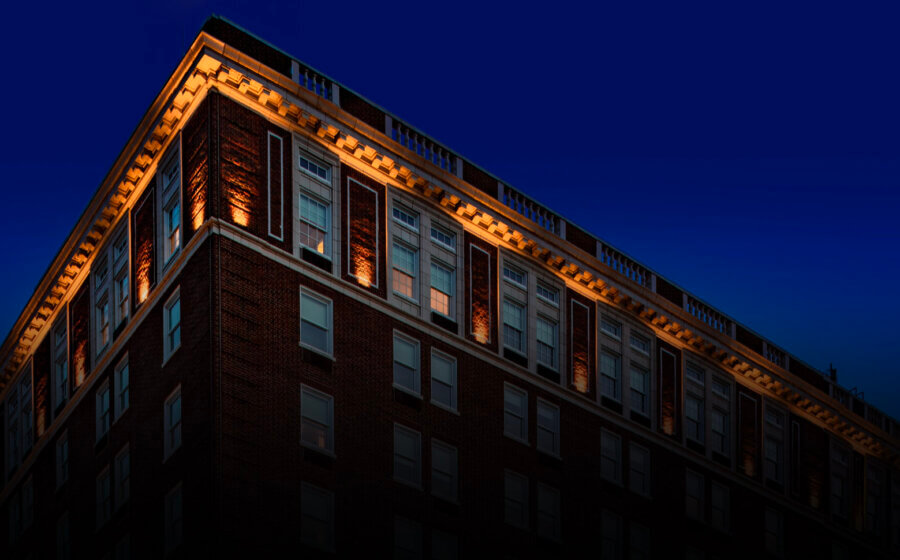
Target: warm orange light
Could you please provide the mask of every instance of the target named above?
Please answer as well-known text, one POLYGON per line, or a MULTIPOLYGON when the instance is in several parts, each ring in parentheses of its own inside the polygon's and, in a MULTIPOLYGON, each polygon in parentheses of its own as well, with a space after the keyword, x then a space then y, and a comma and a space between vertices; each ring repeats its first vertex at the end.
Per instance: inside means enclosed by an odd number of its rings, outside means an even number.
POLYGON ((667 416, 663 418, 662 426, 663 432, 667 435, 673 435, 675 430, 674 429, 674 420, 671 416, 667 416))
POLYGON ((472 321, 472 330, 475 340, 480 343, 484 344, 489 342, 489 337, 490 315, 486 307, 478 303, 473 304, 472 321))
POLYGON ((86 375, 86 371, 87 341, 80 341, 76 347, 73 357, 75 377, 75 386, 78 387, 84 382, 86 375))
POLYGON ((745 457, 743 465, 745 474, 748 476, 753 477, 755 474, 755 462, 752 457, 745 457))
POLYGON ((582 352, 578 352, 573 356, 574 366, 573 383, 576 390, 582 393, 587 393, 589 389, 589 376, 587 364, 587 356, 582 352))
POLYGON ((47 417, 47 413, 45 409, 42 408, 38 410, 36 417, 37 431, 37 436, 39 437, 43 435, 46 429, 47 417))
POLYGON ((320 253, 320 254, 324 254, 324 241, 320 240, 318 244, 317 243, 316 251, 320 253))
POLYGON ((235 206, 231 206, 231 212, 232 220, 238 225, 246 227, 249 223, 249 212, 246 211, 235 206))
POLYGON ((152 251, 152 241, 148 240, 144 240, 139 247, 137 252, 136 275, 137 299, 137 303, 143 303, 147 299, 150 289, 150 274, 152 251))
POLYGON ((355 247, 356 251, 354 258, 354 276, 356 276, 358 283, 364 287, 368 287, 373 284, 374 274, 371 251, 367 248, 358 245, 355 247))

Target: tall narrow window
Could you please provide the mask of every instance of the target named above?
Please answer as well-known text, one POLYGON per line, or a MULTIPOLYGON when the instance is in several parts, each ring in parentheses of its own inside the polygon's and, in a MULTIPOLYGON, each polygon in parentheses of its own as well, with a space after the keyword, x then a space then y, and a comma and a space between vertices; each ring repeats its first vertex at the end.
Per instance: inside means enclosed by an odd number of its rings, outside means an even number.
POLYGON ((64 512, 58 519, 56 525, 56 553, 57 560, 68 560, 71 556, 70 536, 68 512, 64 512))
POLYGON ((93 298, 95 309, 95 332, 96 352, 99 356, 106 348, 111 338, 109 290, 109 259, 105 251, 95 262, 91 270, 94 286, 94 294, 93 298))
POLYGON ((332 550, 334 546, 334 493, 304 482, 301 486, 301 525, 300 532, 301 540, 306 544, 324 550, 332 550))
POLYGON ((718 378, 713 377, 711 387, 712 393, 711 426, 711 443, 713 451, 723 456, 728 457, 731 455, 730 450, 730 411, 731 407, 730 392, 730 384, 718 378))
POLYGON ((504 345, 509 348, 523 354, 526 352, 525 340, 524 336, 526 315, 524 305, 509 299, 504 299, 503 304, 504 345))
POLYGON ((705 370, 689 362, 685 362, 684 405, 684 415, 685 437, 700 444, 705 443, 705 421, 704 417, 705 409, 705 370))
POLYGON ((604 348, 601 352, 600 357, 601 389, 601 394, 606 397, 618 402, 621 398, 621 357, 604 348))
POLYGON ((180 384, 169 396, 166 400, 164 406, 164 460, 168 459, 172 454, 176 450, 180 447, 182 430, 181 426, 182 414, 181 388, 180 384))
POLYGON ((537 487, 537 532, 538 536, 554 540, 559 540, 561 531, 560 500, 560 493, 558 489, 539 483, 537 487))
POLYGON ((459 560, 459 540, 456 535, 437 530, 432 530, 431 535, 431 560, 459 560))
POLYGON ((686 514, 689 518, 702 521, 704 520, 704 503, 705 505, 704 491, 705 483, 704 476, 692 471, 686 470, 686 496, 685 500, 686 506, 686 514))
POLYGON ((630 554, 629 558, 632 560, 650 560, 651 546, 650 548, 651 538, 650 528, 632 522, 630 529, 630 535, 629 542, 630 554))
POLYGON ((114 384, 115 388, 115 418, 118 419, 127 409, 129 405, 129 377, 128 356, 126 355, 116 367, 115 372, 114 384))
POLYGON ((96 419, 96 440, 98 441, 106 435, 109 431, 111 422, 110 403, 110 391, 109 382, 107 379, 97 391, 95 395, 96 419))
POLYGON ((713 481, 711 488, 711 522, 712 526, 722 531, 728 531, 730 527, 730 491, 728 487, 713 481))
POLYGON ((164 321, 164 361, 167 361, 172 354, 180 347, 181 339, 181 320, 180 289, 176 289, 166 302, 163 309, 164 321))
POLYGON ((394 544, 393 559, 406 560, 421 559, 423 552, 423 544, 422 527, 421 523, 397 515, 394 520, 394 544))
POLYGON ((603 429, 601 432, 601 476, 607 480, 616 483, 621 483, 621 439, 619 435, 613 433, 603 429))
POLYGON ((421 433, 395 423, 394 428, 394 480, 413 485, 417 487, 421 486, 421 433))
POLYGON ((558 368, 558 322, 539 316, 536 321, 536 338, 537 342, 536 346, 537 358, 537 362, 555 370, 558 368))
POLYGON ((322 255, 329 256, 331 252, 330 243, 330 205, 305 193, 300 193, 299 202, 299 239, 301 245, 322 255))
POLYGON ((649 418, 650 410, 650 374, 649 370, 632 362, 630 372, 631 410, 644 416, 649 418))
POLYGON ((69 471, 69 453, 68 436, 67 432, 63 432, 61 436, 58 439, 56 445, 56 470, 57 488, 61 487, 68 479, 69 471))
POLYGON ((651 476, 650 463, 650 450, 631 441, 629 448, 629 487, 631 491, 643 496, 650 496, 650 480, 651 476))
POLYGON ((393 291, 397 294, 415 300, 417 296, 415 292, 417 271, 418 251, 413 248, 395 241, 392 247, 393 279, 393 291))
POLYGON ((601 551, 600 558, 622 559, 623 539, 622 519, 619 515, 604 509, 601 515, 601 541, 600 545, 601 551))
POLYGON ((832 514, 837 517, 846 519, 848 514, 849 474, 849 452, 832 444, 831 455, 831 497, 830 501, 832 514))
POLYGON ((304 385, 301 385, 301 443, 308 447, 328 452, 334 452, 334 426, 333 397, 304 385))
POLYGON ((114 324, 117 329, 128 318, 129 276, 129 266, 128 231, 125 227, 117 238, 113 246, 112 255, 114 270, 113 283, 114 281, 114 324))
POLYGON ((504 519, 506 523, 519 528, 527 529, 529 516, 528 509, 528 489, 529 483, 527 478, 517 473, 508 470, 505 471, 504 486, 504 519))
POLYGON ((111 513, 111 488, 109 467, 106 467, 98 476, 96 480, 96 527, 101 527, 109 520, 111 513))
POLYGON ((866 468, 866 530, 871 533, 878 535, 882 533, 883 519, 885 511, 882 494, 884 474, 882 470, 874 464, 869 463, 866 468))
POLYGON ((394 333, 393 344, 394 363, 393 367, 394 379, 394 386, 412 393, 420 395, 419 350, 419 342, 396 333, 394 333))
POLYGON ((544 452, 557 456, 560 454, 560 411, 559 407, 541 399, 537 399, 537 449, 544 452))
POLYGON ((181 545, 183 532, 182 483, 180 482, 165 496, 165 548, 166 552, 171 552, 181 545))
POLYGON ((131 466, 129 446, 126 444, 115 457, 115 479, 116 507, 117 509, 124 505, 128 500, 130 496, 130 486, 131 466))
POLYGON ((451 501, 456 501, 457 497, 458 478, 457 474, 458 468, 458 457, 457 448, 436 440, 432 440, 432 448, 431 493, 435 496, 451 501))
POLYGON ((63 313, 55 328, 53 337, 54 343, 54 405, 57 409, 68 399, 68 351, 67 328, 65 313, 63 313))
POLYGON ((455 286, 454 273, 453 269, 442 264, 433 261, 431 264, 430 274, 431 288, 430 296, 431 302, 431 309, 436 312, 452 318, 454 315, 454 300, 455 286))
POLYGON ((455 359, 442 353, 432 350, 431 361, 431 399, 432 403, 439 404, 451 410, 457 410, 457 396, 458 392, 457 383, 457 364, 455 359))
POLYGON ((520 441, 527 443, 528 439, 527 400, 527 393, 517 388, 510 385, 504 385, 504 434, 520 441))
POLYGON ((178 162, 178 150, 173 150, 173 155, 165 165, 161 177, 161 181, 163 228, 163 264, 168 264, 180 248, 181 239, 180 184, 180 172, 178 162))
POLYGON ((765 456, 764 470, 766 479, 774 482, 778 484, 783 484, 784 476, 784 430, 785 426, 784 413, 773 409, 767 406, 765 413, 765 448, 764 452, 765 456))
POLYGON ((783 557, 784 549, 784 526, 783 515, 781 512, 767 508, 765 511, 765 544, 767 552, 777 557, 783 557))
POLYGON ((300 330, 300 341, 303 345, 330 355, 332 351, 332 301, 305 289, 301 289, 300 330))

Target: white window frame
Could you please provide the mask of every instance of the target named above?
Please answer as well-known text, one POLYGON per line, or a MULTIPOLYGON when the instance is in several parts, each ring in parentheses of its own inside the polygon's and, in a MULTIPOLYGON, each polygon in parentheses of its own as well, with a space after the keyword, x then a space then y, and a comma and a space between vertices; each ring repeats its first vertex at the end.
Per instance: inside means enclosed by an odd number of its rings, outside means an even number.
POLYGON ((158 186, 160 201, 160 215, 162 223, 160 229, 162 237, 162 249, 161 253, 162 269, 166 269, 179 253, 182 247, 183 235, 181 191, 182 179, 181 175, 182 169, 180 158, 180 135, 170 150, 163 162, 159 167, 158 186), (175 176, 169 184, 165 184, 166 172, 174 163, 176 170, 175 176), (176 210, 172 215, 177 217, 177 224, 169 222, 170 210, 176 210), (170 247, 170 240, 173 236, 178 237, 174 244, 174 248, 170 247))
POLYGON ((333 456, 335 452, 334 431, 334 397, 305 384, 301 384, 301 391, 300 400, 301 404, 300 417, 301 430, 300 437, 300 444, 305 447, 321 453, 333 456), (325 402, 326 417, 325 422, 307 415, 304 409, 303 403, 305 395, 325 402), (325 434, 325 445, 319 445, 314 441, 310 441, 303 438, 303 424, 310 421, 314 426, 323 430, 325 434))
POLYGON ((527 530, 529 525, 529 481, 528 477, 513 471, 506 469, 504 472, 504 522, 514 527, 527 530), (518 506, 521 510, 521 516, 513 516, 511 506, 518 506), (515 496, 511 490, 516 490, 521 491, 521 496, 515 496))
POLYGON ((622 439, 620 435, 612 432, 605 429, 601 429, 601 466, 600 473, 602 478, 618 485, 622 485, 622 439))
POLYGON ((421 433, 406 426, 395 422, 393 425, 394 442, 393 449, 393 480, 400 483, 411 486, 418 489, 422 489, 422 438, 421 433), (413 456, 409 457, 400 453, 399 437, 410 437, 413 441, 413 456), (412 465, 413 479, 404 478, 401 473, 401 460, 411 461, 412 465))
POLYGON ((304 481, 301 485, 301 506, 300 533, 301 543, 332 553, 335 549, 335 506, 334 493, 304 481), (310 519, 321 523, 326 529, 325 542, 320 542, 312 539, 308 529, 308 523, 303 520, 310 519), (314 501, 318 501, 325 506, 325 511, 321 512, 315 511, 316 507, 314 501))
POLYGON ((540 300, 554 307, 559 307, 560 291, 559 289, 547 283, 538 280, 536 284, 536 297, 540 300), (542 294, 542 290, 550 294, 555 294, 554 296, 548 297, 542 294))
POLYGON ((130 370, 127 352, 116 366, 113 377, 114 395, 113 404, 114 416, 113 423, 118 420, 125 411, 129 408, 130 402, 130 370))
POLYGON ((299 244, 301 248, 305 247, 309 250, 330 260, 332 252, 332 203, 321 198, 301 188, 298 195, 297 210, 297 218, 298 222, 316 230, 324 232, 324 238, 322 242, 322 247, 324 252, 319 251, 317 247, 313 247, 303 242, 304 235, 308 238, 309 236, 302 233, 298 230, 299 244), (325 223, 324 228, 307 218, 303 218, 302 207, 302 198, 305 197, 311 202, 319 205, 325 207, 325 223))
POLYGON ((99 442, 102 438, 108 434, 111 428, 113 419, 112 402, 113 397, 109 379, 105 379, 95 392, 95 423, 96 437, 95 441, 99 442), (105 409, 103 404, 104 395, 106 399, 105 409))
POLYGON ((53 327, 52 333, 53 355, 53 397, 54 409, 58 408, 68 400, 69 374, 68 345, 68 330, 67 317, 65 307, 64 308, 53 327))
POLYGON ((419 341, 399 331, 393 330, 393 387, 399 390, 421 398, 421 368, 420 361, 421 347, 419 341), (398 360, 397 351, 397 343, 412 346, 413 364, 406 364, 398 360), (412 370, 412 387, 405 385, 398 380, 398 366, 402 368, 407 368, 412 370))
POLYGON ((555 457, 559 457, 561 449, 560 428, 560 407, 543 399, 538 397, 536 401, 536 444, 537 450, 548 454, 555 457), (548 423, 542 417, 542 411, 549 412, 551 416, 548 423), (547 434, 550 439, 548 447, 546 440, 542 440, 541 434, 547 434))
POLYGON ((181 386, 179 383, 173 391, 169 394, 164 402, 163 413, 163 428, 164 450, 163 463, 167 460, 181 447, 183 434, 184 401, 181 392, 181 386), (176 423, 172 424, 172 407, 177 400, 179 404, 179 417, 176 423))
POLYGON ((559 364, 559 323, 557 320, 538 314, 535 325, 535 345, 536 359, 537 363, 558 372, 559 364), (548 324, 552 331, 553 340, 554 344, 552 346, 537 338, 537 333, 540 327, 541 322, 548 324), (540 350, 541 346, 550 346, 552 351, 552 363, 548 363, 542 359, 540 350))
POLYGON ((409 208, 401 203, 393 202, 391 213, 391 217, 394 222, 416 233, 419 233, 420 217, 419 213, 409 208), (406 221, 401 217, 397 217, 396 213, 398 213, 411 219, 413 223, 411 224, 406 221))
POLYGON ((332 185, 332 166, 321 161, 309 155, 301 148, 298 152, 298 160, 297 167, 300 172, 329 187, 332 185), (325 172, 326 176, 327 177, 323 178, 302 165, 302 160, 305 160, 310 163, 321 169, 325 172))
POLYGON ((432 348, 431 353, 431 403, 435 405, 453 412, 458 412, 458 384, 457 361, 455 357, 432 348), (435 399, 435 383, 448 385, 442 381, 435 379, 435 359, 442 360, 451 364, 450 379, 450 383, 449 387, 450 393, 450 403, 446 403, 435 399))
POLYGON ((419 261, 420 257, 418 248, 411 245, 403 241, 398 238, 394 238, 391 247, 391 270, 392 276, 391 287, 393 295, 397 296, 412 302, 418 303, 419 297, 419 286, 420 270, 419 261), (411 272, 398 267, 395 261, 398 249, 412 253, 412 266, 413 270, 411 272), (395 284, 399 273, 410 278, 412 295, 408 295, 401 292, 396 289, 395 284))
POLYGON ((267 232, 269 236, 282 242, 284 238, 284 148, 284 140, 281 136, 268 130, 266 144, 267 198, 267 232), (281 208, 278 213, 278 222, 280 234, 276 235, 273 231, 272 227, 274 223, 272 212, 272 172, 271 168, 273 149, 273 139, 277 140, 278 168, 278 174, 280 175, 279 186, 282 192, 278 195, 281 200, 281 208))
POLYGON ((524 270, 505 261, 503 265, 502 276, 503 280, 511 285, 527 292, 528 288, 528 273, 524 270), (514 277, 516 276, 521 276, 521 281, 514 277))
POLYGON ((455 503, 457 502, 458 494, 458 451, 456 447, 436 439, 432 439, 431 460, 431 494, 439 498, 455 503), (449 479, 448 488, 446 492, 442 491, 440 486, 435 484, 436 475, 445 477, 449 479), (439 465, 436 458, 441 453, 445 453, 449 458, 449 464, 445 465, 439 465))
POLYGON ((766 401, 763 416, 763 475, 766 480, 770 480, 778 484, 784 485, 786 477, 786 431, 788 423, 788 416, 785 411, 772 406, 766 401), (781 426, 770 420, 780 417, 781 426), (774 470, 774 473, 770 473, 770 464, 774 470), (771 451, 775 454, 774 458, 770 457, 771 451))
POLYGON ((629 372, 629 396, 630 394, 629 406, 631 411, 644 417, 649 419, 651 412, 651 371, 643 365, 631 361, 629 372), (637 374, 642 378, 643 384, 641 390, 637 390, 634 383, 635 379, 635 374, 637 374), (642 406, 639 408, 635 406, 635 393, 642 395, 642 406))
POLYGON ((456 232, 432 221, 430 231, 430 237, 433 242, 443 248, 456 254, 457 236, 456 232), (452 240, 452 243, 448 244, 437 236, 434 234, 436 232, 452 240))
POLYGON ((528 347, 527 340, 528 329, 527 325, 528 321, 528 314, 527 305, 509 297, 503 297, 503 325, 504 329, 502 338, 504 347, 523 356, 527 356, 528 347), (521 323, 517 326, 508 321, 511 314, 506 312, 506 305, 519 308, 521 315, 521 323), (506 327, 518 331, 521 348, 517 348, 511 345, 507 342, 506 327))
MULTIPOLYGON (((299 345, 320 354, 324 354, 329 357, 333 357, 333 300, 317 293, 301 285, 300 290, 300 302, 299 316, 300 320, 299 341, 299 345), (302 304, 304 296, 315 300, 326 305, 326 320, 327 324, 326 331, 326 349, 320 348, 308 342, 304 342, 302 337, 303 329, 303 306, 302 304)), ((321 325, 316 325, 310 321, 306 321, 312 325, 322 329, 321 325)))
POLYGON ((528 392, 508 383, 504 383, 504 399, 503 403, 504 423, 504 435, 512 439, 528 445, 528 392), (507 395, 512 395, 521 400, 523 414, 519 415, 509 410, 507 406, 507 395), (512 432, 507 421, 508 416, 520 418, 521 424, 520 429, 518 433, 512 432))
POLYGON ((163 344, 164 354, 163 365, 165 365, 176 351, 181 347, 182 335, 182 325, 183 311, 180 299, 180 286, 177 287, 166 301, 163 307, 163 344), (177 304, 178 308, 178 321, 177 325, 171 325, 171 314, 172 308, 177 304), (178 334, 177 344, 170 339, 176 330, 178 334))
POLYGON ((649 356, 652 349, 651 339, 643 334, 632 331, 629 337, 629 344, 630 348, 639 353, 646 356, 649 356), (646 350, 642 348, 640 343, 646 343, 646 350), (635 340, 639 342, 639 344, 635 344, 635 340))
POLYGON ((622 403, 622 355, 606 347, 602 347, 599 354, 600 370, 600 394, 618 403, 622 403), (615 370, 611 376, 604 368, 603 361, 604 355, 614 360, 615 370), (612 383, 613 393, 609 394, 606 387, 607 383, 612 383), (609 381, 605 382, 604 378, 609 381))
POLYGON ((456 272, 454 267, 448 265, 443 262, 433 258, 430 263, 429 278, 429 307, 431 311, 452 319, 455 317, 456 295, 456 272), (435 268, 442 269, 450 274, 450 288, 451 292, 447 293, 434 285, 435 276, 434 271, 435 268), (448 313, 437 310, 434 305, 434 299, 433 292, 436 291, 442 294, 448 298, 448 313))
POLYGON ((651 497, 652 479, 651 453, 649 448, 631 441, 629 444, 629 489, 640 496, 651 497), (642 465, 643 471, 639 468, 637 458, 642 457, 642 465), (635 473, 640 473, 640 479, 644 482, 641 484, 637 484, 638 478, 635 473))
POLYGON ((111 296, 112 302, 111 311, 113 333, 126 321, 130 313, 130 247, 129 230, 126 223, 114 238, 110 252, 110 258, 113 267, 111 296), (117 246, 124 241, 124 251, 117 257, 116 252, 117 246), (120 286, 120 280, 124 280, 124 286, 120 286), (124 312, 122 307, 124 304, 124 312))
POLYGON ((620 341, 622 340, 623 327, 622 322, 605 315, 601 314, 600 323, 600 331, 605 335, 615 340, 620 341))

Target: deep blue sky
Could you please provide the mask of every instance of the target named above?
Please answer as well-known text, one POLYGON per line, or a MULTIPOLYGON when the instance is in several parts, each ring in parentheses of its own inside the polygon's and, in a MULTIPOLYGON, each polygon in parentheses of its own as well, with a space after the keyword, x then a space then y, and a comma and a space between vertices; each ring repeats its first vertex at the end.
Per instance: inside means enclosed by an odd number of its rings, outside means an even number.
POLYGON ((488 2, 423 3, 281 2, 120 2, 87 10, 83 4, 18 2, 4 8, 3 133, 0 137, 0 176, 6 213, 0 224, 0 254, 8 265, 0 280, 0 327, 5 335, 139 120, 210 13, 221 14, 345 84, 819 368, 835 363, 843 386, 860 386, 869 401, 900 417, 900 369, 897 365, 900 261, 900 88, 897 70, 899 9, 896 2, 849 3, 713 2, 706 4, 622 2, 596 4, 562 1, 536 7, 514 2, 503 8, 488 2))

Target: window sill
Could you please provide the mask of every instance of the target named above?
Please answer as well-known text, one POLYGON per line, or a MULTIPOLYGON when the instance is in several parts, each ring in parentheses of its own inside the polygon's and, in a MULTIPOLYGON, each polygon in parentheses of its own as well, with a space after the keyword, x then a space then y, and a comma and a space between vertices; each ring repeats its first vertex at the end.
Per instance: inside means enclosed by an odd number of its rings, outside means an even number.
POLYGON ((335 356, 331 353, 325 352, 319 348, 313 346, 300 341, 298 343, 299 347, 303 348, 331 361, 336 362, 335 356))
POLYGON ((601 330, 600 332, 605 336, 610 339, 614 340, 618 342, 621 342, 622 340, 621 336, 616 336, 609 333, 605 331, 601 330))
POLYGON ((393 382, 392 387, 395 389, 406 394, 419 400, 423 400, 423 397, 420 392, 417 392, 406 387, 393 382))
POLYGON ((543 455, 556 460, 562 461, 562 458, 560 454, 556 452, 543 449, 537 447, 537 451, 543 455))
POLYGON ((509 439, 527 446, 530 447, 530 443, 527 439, 523 439, 516 435, 513 435, 506 432, 504 432, 504 436, 509 439))
POLYGON ((455 415, 460 416, 460 412, 458 410, 440 402, 431 399, 430 403, 435 406, 448 412, 455 415))
POLYGON ((161 368, 166 366, 167 364, 178 350, 181 346, 180 342, 179 346, 169 352, 165 354, 164 359, 161 365, 161 368))
POLYGON ((327 457, 331 459, 336 459, 336 455, 332 450, 324 449, 301 439, 300 442, 301 447, 308 449, 321 455, 327 457))
POLYGON ((416 300, 410 297, 392 290, 392 295, 406 302, 419 306, 419 302, 416 300))

